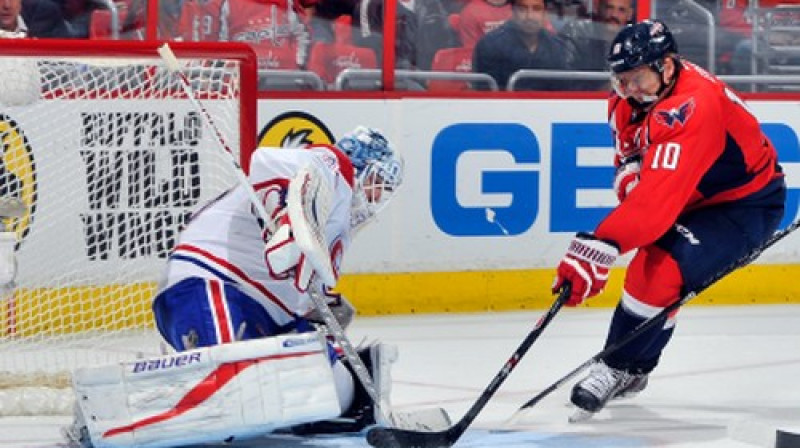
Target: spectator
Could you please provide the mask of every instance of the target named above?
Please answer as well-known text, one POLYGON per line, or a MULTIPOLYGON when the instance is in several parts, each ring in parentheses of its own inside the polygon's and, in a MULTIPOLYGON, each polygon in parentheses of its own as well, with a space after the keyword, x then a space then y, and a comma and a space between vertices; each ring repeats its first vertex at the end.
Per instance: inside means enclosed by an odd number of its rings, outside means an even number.
POLYGON ((28 29, 21 15, 22 4, 21 0, 0 0, 0 37, 7 38, 14 38, 27 37, 28 33, 28 29))
MULTIPOLYGON (((609 45, 622 27, 634 18, 634 0, 600 0, 598 13, 594 18, 571 21, 564 25, 559 34, 575 54, 576 59, 575 68, 579 70, 596 71, 605 71, 607 67, 605 57, 608 53, 609 45)), ((586 89, 605 89, 609 87, 608 81, 591 81, 579 84, 586 89)))
POLYGON ((512 10, 511 5, 508 0, 471 0, 460 13, 460 23, 458 31, 461 42, 464 47, 471 48, 475 46, 480 38, 490 31, 498 27, 512 17, 512 10))
MULTIPOLYGON (((572 52, 562 40, 547 30, 547 18, 545 0, 511 0, 512 18, 480 39, 473 52, 473 71, 488 74, 494 78, 501 89, 506 87, 513 73, 521 69, 540 69, 567 70, 573 65, 572 52)), ((536 79, 528 78, 517 83, 515 90, 557 90, 567 88, 563 81, 552 79, 536 79)))
POLYGON ((51 0, 0 0, 0 37, 8 38, 37 37, 68 38, 77 37, 69 23, 64 19, 60 6, 51 0))
POLYGON ((210 0, 205 2, 196 1, 192 10, 182 21, 188 29, 183 30, 183 40, 196 41, 235 41, 279 48, 291 47, 296 51, 297 66, 304 67, 307 61, 311 41, 306 8, 313 6, 315 0, 210 0))

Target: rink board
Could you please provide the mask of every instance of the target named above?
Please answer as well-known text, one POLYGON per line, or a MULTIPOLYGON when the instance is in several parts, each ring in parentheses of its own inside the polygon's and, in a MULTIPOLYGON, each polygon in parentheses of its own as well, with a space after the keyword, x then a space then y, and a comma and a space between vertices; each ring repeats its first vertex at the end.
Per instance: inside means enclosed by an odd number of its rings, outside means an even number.
MULTIPOLYGON (((394 200, 373 224, 360 233, 344 260, 340 289, 353 299, 362 314, 503 310, 542 308, 551 304, 550 288, 555 267, 575 232, 590 230, 617 204, 611 187, 613 144, 606 121, 606 101, 585 99, 433 99, 411 98, 374 100, 372 99, 262 99, 259 103, 260 144, 278 146, 289 131, 307 130, 315 142, 330 143, 360 123, 382 129, 405 158, 406 180, 394 200), (487 219, 486 208, 494 211, 495 223, 487 219)), ((800 235, 790 235, 761 256, 753 267, 731 276, 693 301, 699 304, 800 303, 800 286, 788 280, 800 274, 800 235)), ((748 104, 761 121, 763 129, 777 147, 789 189, 784 226, 800 215, 800 122, 795 101, 753 101, 748 104)), ((589 304, 594 307, 612 306, 619 299, 627 256, 619 260, 606 292, 589 304)))
MULTIPOLYGON (((610 186, 613 175, 611 134, 605 121, 606 101, 586 99, 447 99, 402 98, 390 99, 260 99, 258 113, 259 143, 279 147, 289 134, 301 132, 311 143, 331 143, 359 124, 382 129, 405 159, 405 182, 388 208, 358 235, 344 259, 340 287, 364 314, 530 309, 546 307, 552 299, 549 290, 555 268, 574 232, 592 229, 617 204, 610 186)), ((126 272, 148 272, 148 278, 132 279, 124 294, 130 293, 136 310, 148 309, 150 287, 135 286, 158 279, 170 247, 189 214, 208 198, 198 196, 186 201, 150 203, 150 199, 107 205, 100 212, 90 179, 93 173, 81 151, 141 154, 152 150, 151 145, 129 138, 122 147, 80 146, 80 125, 59 140, 67 157, 57 166, 38 151, 49 139, 46 124, 31 119, 15 121, 16 131, 25 135, 26 146, 16 150, 38 156, 28 166, 12 167, 21 175, 32 169, 31 197, 37 197, 37 207, 22 227, 20 241, 17 314, 42 297, 95 297, 126 272), (77 206, 61 212, 64 224, 48 227, 46 217, 61 204, 65 189, 77 206), (132 228, 148 238, 128 238, 132 228), (135 251, 121 255, 132 244, 135 251)), ((800 286, 785 279, 796 277, 800 255, 800 235, 791 235, 763 255, 754 267, 730 278, 697 299, 695 303, 800 303, 800 286)), ((790 189, 784 225, 799 216, 800 203, 800 122, 795 103, 787 101, 756 101, 749 104, 778 149, 790 189)), ((208 137, 185 143, 198 154, 195 167, 177 170, 170 160, 153 159, 160 184, 175 178, 175 173, 207 172, 216 168, 204 160, 211 150, 208 137)), ((121 99, 114 101, 114 108, 154 114, 190 114, 186 102, 156 102, 144 105, 121 99)), ((623 274, 615 271, 606 293, 590 306, 611 306, 619 296, 623 274)), ((108 172, 109 182, 135 192, 124 170, 108 172)), ((617 264, 620 270, 630 258, 624 256, 617 264)), ((88 312, 105 313, 99 306, 88 312)))

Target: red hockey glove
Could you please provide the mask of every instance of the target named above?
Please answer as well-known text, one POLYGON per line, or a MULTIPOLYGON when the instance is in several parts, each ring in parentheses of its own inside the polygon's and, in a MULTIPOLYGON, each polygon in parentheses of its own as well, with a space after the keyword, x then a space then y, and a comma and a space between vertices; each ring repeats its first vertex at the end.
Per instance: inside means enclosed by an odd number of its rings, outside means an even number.
POLYGON ((292 230, 288 214, 282 213, 276 220, 275 225, 277 229, 266 243, 265 254, 266 263, 272 277, 279 279, 294 278, 294 286, 301 292, 306 292, 314 272, 311 265, 296 243, 292 230))
POLYGON ((641 168, 640 157, 637 156, 622 163, 617 167, 614 180, 613 187, 619 202, 622 202, 633 189, 638 185, 641 168))
POLYGON ((572 284, 572 294, 564 305, 571 306, 578 306, 588 298, 599 294, 605 286, 608 279, 609 270, 619 254, 619 250, 613 245, 595 238, 592 234, 584 233, 578 233, 570 244, 566 254, 557 267, 557 275, 552 288, 553 293, 559 292, 566 281, 572 284))
POLYGON ((614 133, 615 145, 615 156, 622 159, 628 159, 641 153, 641 134, 642 126, 634 124, 629 124, 617 132, 614 133))

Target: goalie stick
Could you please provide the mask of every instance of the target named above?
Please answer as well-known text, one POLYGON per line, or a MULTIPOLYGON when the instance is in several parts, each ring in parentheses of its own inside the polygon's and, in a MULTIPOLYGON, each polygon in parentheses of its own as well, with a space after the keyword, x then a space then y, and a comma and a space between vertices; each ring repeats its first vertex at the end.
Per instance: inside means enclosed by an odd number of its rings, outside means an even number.
POLYGON ((314 277, 308 290, 309 295, 331 334, 341 347, 346 358, 378 410, 379 424, 386 425, 393 424, 386 402, 379 395, 375 385, 366 367, 347 338, 341 325, 320 293, 321 289, 320 281, 332 286, 337 280, 327 250, 326 238, 322 227, 329 213, 329 202, 330 191, 323 183, 323 175, 315 166, 310 164, 299 171, 289 184, 287 198, 287 208, 296 243, 320 275, 314 277))
POLYGON ((266 223, 271 223, 270 216, 246 176, 241 166, 234 155, 233 151, 220 130, 216 125, 214 120, 208 111, 196 96, 189 80, 183 72, 181 68, 180 63, 168 44, 165 43, 158 48, 158 52, 168 70, 177 77, 181 87, 189 100, 200 113, 204 122, 213 133, 216 141, 227 159, 233 166, 233 171, 240 185, 242 185, 244 190, 258 214, 266 223))
POLYGON ((430 432, 409 430, 394 428, 377 427, 368 431, 367 440, 370 445, 380 448, 440 448, 452 446, 463 434, 514 369, 532 345, 569 298, 571 287, 568 283, 560 292, 556 299, 549 309, 539 320, 533 329, 518 347, 463 417, 456 424, 445 430, 430 432))
POLYGON ((711 278, 698 288, 688 293, 669 305, 656 315, 643 322, 622 339, 602 350, 536 395, 520 407, 510 420, 515 421, 520 413, 532 407, 544 398, 585 369, 612 353, 613 353, 656 325, 663 324, 669 314, 689 301, 722 278, 739 268, 746 266, 757 258, 767 249, 800 227, 800 220, 793 222, 784 229, 776 232, 762 245, 734 262, 711 278))
MULTIPOLYGON (((287 206, 296 242, 316 271, 327 286, 335 286, 336 280, 330 259, 326 254, 324 231, 309 224, 318 221, 323 213, 326 218, 328 211, 325 204, 316 202, 322 187, 319 175, 315 175, 311 166, 301 169, 290 182, 287 206), (314 197, 309 200, 312 193, 314 197)), ((176 75, 187 97, 200 112, 206 125, 213 131, 220 148, 234 168, 233 171, 259 216, 266 225, 271 225, 272 220, 234 155, 230 147, 208 111, 196 96, 189 80, 181 69, 180 63, 167 43, 158 48, 159 54, 170 72, 176 75)), ((386 405, 379 400, 375 385, 366 368, 339 324, 330 308, 320 295, 319 283, 316 279, 308 289, 311 298, 335 340, 341 347, 344 355, 377 408, 379 415, 383 417, 383 424, 391 424, 390 413, 386 405)))

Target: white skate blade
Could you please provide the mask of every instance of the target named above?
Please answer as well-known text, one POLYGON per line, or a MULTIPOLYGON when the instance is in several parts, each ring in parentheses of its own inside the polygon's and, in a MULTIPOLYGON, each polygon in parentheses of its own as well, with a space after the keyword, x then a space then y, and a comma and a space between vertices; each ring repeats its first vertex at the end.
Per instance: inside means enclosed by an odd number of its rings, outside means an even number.
POLYGON ((568 423, 581 423, 587 421, 593 417, 595 413, 580 408, 576 408, 575 412, 568 418, 568 423))
POLYGON ((13 197, 0 197, 0 217, 15 218, 19 218, 25 215, 27 211, 27 207, 20 199, 13 197))

